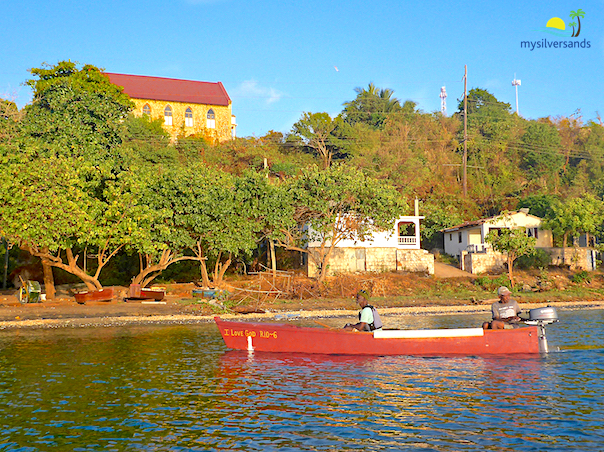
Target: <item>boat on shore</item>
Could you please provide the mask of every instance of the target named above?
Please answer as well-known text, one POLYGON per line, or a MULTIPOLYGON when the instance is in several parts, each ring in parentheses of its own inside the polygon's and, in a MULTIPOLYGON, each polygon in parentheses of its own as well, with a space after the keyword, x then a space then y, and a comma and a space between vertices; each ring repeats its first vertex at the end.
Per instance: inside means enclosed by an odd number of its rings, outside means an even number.
POLYGON ((107 302, 111 301, 114 297, 114 287, 106 287, 97 291, 86 291, 73 294, 76 302, 80 304, 84 304, 87 302, 107 302))
POLYGON ((131 284, 129 287, 128 294, 125 300, 131 301, 148 300, 161 301, 165 296, 165 289, 157 287, 145 288, 142 287, 138 284, 131 284))
POLYGON ((559 321, 555 307, 531 309, 529 319, 525 321, 526 325, 518 328, 498 330, 485 330, 481 328, 468 328, 421 330, 378 330, 371 332, 357 332, 334 328, 323 328, 303 327, 289 324, 262 322, 225 321, 218 317, 214 318, 227 347, 232 349, 253 351, 353 355, 405 355, 428 356, 536 354, 549 352, 545 329, 545 325, 559 321))

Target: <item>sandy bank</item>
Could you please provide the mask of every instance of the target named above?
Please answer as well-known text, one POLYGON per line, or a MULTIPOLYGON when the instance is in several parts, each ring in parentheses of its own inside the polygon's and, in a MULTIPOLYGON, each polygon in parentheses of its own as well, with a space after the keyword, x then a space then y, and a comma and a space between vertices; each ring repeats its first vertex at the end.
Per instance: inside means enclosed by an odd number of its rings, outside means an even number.
MULTIPOLYGON (((147 313, 143 315, 123 315, 95 317, 53 318, 22 319, 6 320, 0 321, 0 330, 29 329, 80 328, 95 327, 109 327, 133 325, 163 325, 208 323, 213 321, 214 315, 177 314, 147 313)), ((280 311, 251 314, 220 314, 221 318, 231 320, 256 320, 279 321, 286 320, 355 317, 358 311, 354 310, 302 310, 298 311, 280 311)), ((389 316, 420 315, 447 315, 477 313, 490 314, 490 305, 460 305, 453 306, 406 307, 386 308, 378 309, 384 319, 389 316)), ((604 309, 604 301, 575 301, 571 302, 535 303, 525 303, 521 305, 524 310, 551 305, 560 310, 575 309, 604 309)))

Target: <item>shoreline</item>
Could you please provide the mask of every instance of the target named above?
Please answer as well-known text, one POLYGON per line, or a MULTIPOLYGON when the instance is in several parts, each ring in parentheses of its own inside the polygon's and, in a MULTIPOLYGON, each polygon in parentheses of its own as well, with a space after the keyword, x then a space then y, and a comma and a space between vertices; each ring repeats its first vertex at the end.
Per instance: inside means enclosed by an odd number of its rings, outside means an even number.
MULTIPOLYGON (((116 327, 146 325, 153 325, 158 326, 179 324, 183 325, 212 323, 216 315, 226 320, 277 321, 287 321, 309 319, 355 317, 359 310, 288 310, 249 314, 237 314, 227 313, 208 315, 184 314, 147 314, 110 316, 25 319, 5 320, 0 321, 0 331, 8 331, 34 329, 95 328, 102 327, 116 327)), ((490 314, 490 305, 457 305, 455 306, 430 306, 382 308, 378 310, 383 317, 392 316, 404 316, 427 315, 434 316, 482 313, 490 314)), ((563 302, 522 303, 523 310, 549 306, 553 306, 560 310, 593 309, 604 309, 604 301, 571 301, 563 302)))

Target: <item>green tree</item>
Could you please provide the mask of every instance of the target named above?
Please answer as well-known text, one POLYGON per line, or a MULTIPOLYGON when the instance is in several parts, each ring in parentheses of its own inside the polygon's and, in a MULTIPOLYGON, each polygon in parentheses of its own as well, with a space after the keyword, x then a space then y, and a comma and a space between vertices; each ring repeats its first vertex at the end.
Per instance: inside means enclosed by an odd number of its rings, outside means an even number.
POLYGON ((318 279, 321 283, 326 276, 330 258, 336 245, 342 240, 347 239, 365 240, 369 238, 372 232, 391 228, 395 219, 403 212, 406 206, 395 189, 384 182, 366 176, 355 168, 344 165, 336 165, 322 171, 315 167, 304 170, 301 175, 290 181, 289 187, 295 212, 296 227, 289 229, 284 240, 279 240, 280 245, 308 254, 318 268, 318 279), (318 243, 317 250, 311 253, 305 245, 310 242, 318 243))
POLYGON ((249 171, 241 176, 235 176, 217 169, 209 168, 201 162, 184 166, 164 167, 161 172, 154 171, 154 166, 138 172, 137 184, 142 185, 142 190, 133 190, 139 192, 139 209, 134 213, 139 218, 154 218, 144 229, 137 241, 133 241, 132 248, 141 254, 141 268, 133 282, 145 286, 169 266, 183 260, 199 261, 203 285, 220 286, 233 258, 252 251, 260 239, 282 237, 281 230, 290 228, 293 210, 287 192, 269 181, 265 174, 249 171), (208 270, 208 262, 213 262, 213 271, 208 270))
POLYGON ((533 237, 528 237, 524 229, 502 229, 490 231, 484 241, 492 245, 493 249, 507 255, 508 276, 513 289, 514 286, 513 271, 514 261, 519 257, 532 253, 535 248, 536 239, 533 237))
POLYGON ((559 200, 556 196, 548 194, 534 194, 525 197, 520 200, 516 206, 516 209, 527 208, 529 209, 529 213, 543 219, 546 218, 550 218, 552 214, 552 206, 559 200))
POLYGON ((23 147, 17 150, 13 147, 1 147, 0 164, 9 176, 0 179, 0 234, 42 260, 43 265, 60 268, 80 278, 91 291, 101 289, 100 277, 101 271, 113 256, 128 243, 132 236, 135 225, 126 214, 131 203, 130 198, 112 188, 111 183, 105 186, 103 200, 96 196, 90 185, 91 176, 98 170, 81 157, 40 156, 37 147, 23 147), (96 265, 90 266, 77 254, 87 248, 96 258, 96 265))
POLYGON ((18 133, 18 127, 21 117, 21 113, 14 102, 0 98, 0 141, 8 143, 15 139, 18 133))
POLYGON ((328 168, 331 165, 335 146, 337 146, 339 140, 333 133, 337 126, 337 119, 332 119, 329 114, 324 113, 304 113, 301 119, 294 124, 292 128, 292 133, 301 139, 304 145, 311 149, 322 159, 324 168, 328 168))
POLYGON ((552 190, 556 189, 560 173, 564 164, 564 156, 560 153, 561 147, 560 137, 556 128, 552 125, 541 122, 531 121, 521 139, 523 148, 522 159, 522 167, 526 172, 529 178, 542 188, 552 190))
POLYGON ((25 116, 23 122, 23 133, 28 136, 37 139, 48 148, 63 155, 83 155, 97 163, 104 163, 121 143, 125 128, 124 121, 134 105, 120 87, 112 84, 99 68, 91 65, 85 65, 79 70, 76 64, 68 61, 62 61, 56 65, 43 68, 36 68, 29 70, 35 78, 26 82, 34 91, 33 103, 25 107, 25 116))
MULTIPOLYGON (((394 92, 390 89, 379 89, 371 82, 367 89, 358 87, 354 89, 358 96, 352 101, 344 103, 344 109, 342 113, 345 122, 351 124, 364 123, 375 129, 382 128, 386 120, 389 115, 403 111, 399 100, 393 97, 394 92)), ((406 111, 415 107, 413 103, 409 104, 405 103, 406 111)))
POLYGON ((574 238, 578 237, 581 233, 594 234, 600 229, 604 220, 604 204, 602 200, 590 194, 587 194, 581 197, 561 200, 553 204, 551 215, 544 223, 544 227, 552 230, 555 236, 562 237, 563 241, 563 248, 567 247, 569 236, 574 238))
POLYGON ((99 273, 106 263, 125 243, 117 244, 123 217, 111 217, 117 213, 112 207, 126 200, 108 200, 108 189, 122 165, 123 159, 119 152, 124 130, 123 121, 132 105, 131 101, 95 67, 88 65, 79 70, 72 62, 60 62, 56 66, 30 70, 36 78, 26 82, 34 91, 34 101, 23 109, 23 119, 19 122, 17 138, 1 151, 6 163, 17 176, 6 182, 8 208, 23 204, 16 212, 23 217, 5 221, 14 241, 41 258, 45 273, 45 283, 51 299, 53 290, 51 265, 62 268, 79 276, 90 289, 100 288, 99 273), (85 270, 87 264, 77 261, 77 251, 89 246, 98 250, 97 274, 91 274, 85 270), (57 220, 55 216, 64 208, 72 218, 66 220, 82 219, 83 223, 91 223, 87 229, 77 230, 57 220), (14 227, 20 221, 31 222, 24 228, 34 232, 29 234, 14 227), (57 225, 56 240, 46 235, 50 225, 57 225), (64 199, 50 186, 50 182, 64 189, 66 194, 64 199), (68 168, 65 180, 57 173, 56 168, 68 168), (93 211, 96 217, 90 218, 84 215, 93 211), (27 198, 22 198, 22 193, 30 193, 27 198))
MULTIPOLYGON (((509 113, 511 109, 511 105, 497 100, 497 98, 487 90, 479 88, 472 88, 467 95, 467 105, 468 119, 474 114, 492 114, 497 111, 509 113)), ((463 95, 458 104, 458 112, 462 113, 464 109, 463 95)))

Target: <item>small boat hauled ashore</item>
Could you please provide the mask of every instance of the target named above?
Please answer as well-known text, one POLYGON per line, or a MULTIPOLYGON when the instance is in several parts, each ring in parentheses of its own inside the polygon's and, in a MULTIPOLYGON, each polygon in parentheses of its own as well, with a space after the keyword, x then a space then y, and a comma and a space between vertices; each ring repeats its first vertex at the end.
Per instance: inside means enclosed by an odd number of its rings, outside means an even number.
POLYGON ((254 351, 331 354, 348 355, 402 355, 435 356, 462 355, 531 354, 545 353, 549 352, 546 335, 545 325, 559 321, 555 308, 547 307, 530 310, 530 318, 525 321, 526 325, 518 328, 501 330, 484 330, 480 328, 441 329, 427 330, 378 330, 371 332, 353 332, 340 329, 315 328, 275 323, 257 322, 225 321, 215 316, 215 321, 225 342, 226 346, 232 349, 254 351))

